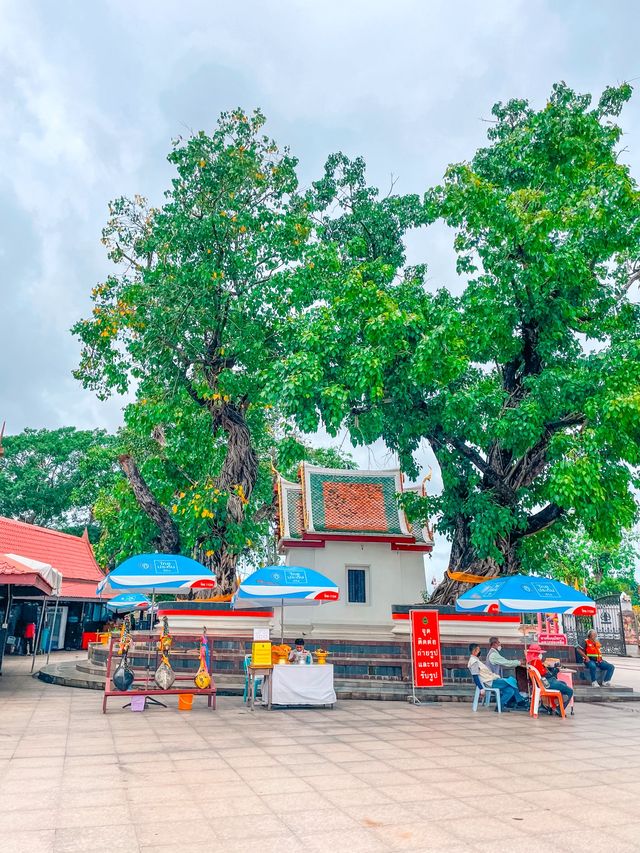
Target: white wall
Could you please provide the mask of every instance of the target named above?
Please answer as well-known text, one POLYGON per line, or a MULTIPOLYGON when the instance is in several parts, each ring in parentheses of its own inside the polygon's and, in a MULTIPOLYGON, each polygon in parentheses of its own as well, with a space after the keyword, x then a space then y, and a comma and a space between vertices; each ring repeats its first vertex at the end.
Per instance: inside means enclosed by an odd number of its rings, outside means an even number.
POLYGON ((285 622, 292 625, 321 624, 368 624, 391 625, 391 605, 396 604, 414 604, 422 601, 421 593, 425 588, 425 574, 423 554, 419 552, 406 552, 392 551, 388 543, 360 543, 327 541, 324 548, 292 548, 286 554, 286 564, 313 568, 336 582, 340 588, 340 601, 315 607, 286 607, 285 622), (366 604, 350 604, 347 600, 347 566, 368 568, 368 600, 366 604))

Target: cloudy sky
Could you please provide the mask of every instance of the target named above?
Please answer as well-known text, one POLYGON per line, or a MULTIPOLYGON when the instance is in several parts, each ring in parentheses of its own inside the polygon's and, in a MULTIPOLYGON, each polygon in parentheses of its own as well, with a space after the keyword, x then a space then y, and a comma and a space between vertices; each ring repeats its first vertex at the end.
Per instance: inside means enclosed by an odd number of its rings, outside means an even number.
MULTIPOLYGON (((269 118, 269 133, 299 156, 302 183, 314 180, 331 150, 366 156, 372 181, 386 187, 393 172, 399 192, 420 192, 440 178, 448 162, 469 158, 483 141, 492 103, 522 96, 541 106, 554 81, 564 80, 578 90, 599 93, 607 84, 640 79, 640 58, 637 47, 640 6, 635 0, 565 0, 558 2, 535 0, 250 0, 238 4, 213 0, 95 0, 91 3, 68 0, 0 0, 0 422, 5 418, 9 434, 27 427, 118 427, 122 400, 100 403, 71 377, 79 349, 67 330, 89 310, 89 291, 109 270, 99 238, 110 198, 139 192, 158 204, 170 174, 165 158, 171 137, 189 130, 212 129, 220 110, 260 106, 269 118)), ((412 260, 428 261, 433 283, 455 285, 449 235, 439 230, 411 241, 412 260)), ((627 161, 640 173, 640 93, 623 114, 627 161)), ((358 452, 359 461, 370 468, 391 463, 382 447, 358 452)), ((443 549, 433 564, 442 564, 443 549)))

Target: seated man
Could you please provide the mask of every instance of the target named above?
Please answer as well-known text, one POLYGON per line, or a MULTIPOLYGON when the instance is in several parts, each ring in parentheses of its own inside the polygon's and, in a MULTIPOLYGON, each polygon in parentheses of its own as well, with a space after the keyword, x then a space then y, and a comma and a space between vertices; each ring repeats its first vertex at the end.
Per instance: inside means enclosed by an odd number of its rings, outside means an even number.
POLYGON ((607 661, 603 660, 601 652, 601 645, 597 639, 597 632, 593 629, 588 632, 584 650, 578 647, 578 650, 582 657, 589 672, 593 688, 600 686, 597 680, 597 669, 601 669, 603 673, 602 687, 611 687, 611 680, 615 667, 607 661))
POLYGON ((528 700, 528 690, 526 668, 521 660, 504 657, 501 653, 502 645, 498 637, 493 636, 489 638, 489 648, 487 653, 486 664, 491 671, 511 684, 518 689, 519 694, 524 701, 528 700))
POLYGON ((468 668, 473 678, 475 684, 483 690, 487 687, 499 689, 502 708, 507 709, 506 707, 512 699, 518 705, 520 702, 520 698, 517 688, 504 679, 493 673, 479 658, 481 652, 480 645, 472 642, 469 646, 470 657, 468 663, 468 668))
MULTIPOLYGON (((563 703, 566 710, 573 696, 574 692, 570 686, 557 678, 560 669, 559 664, 552 666, 546 666, 542 660, 546 653, 538 644, 532 644, 527 651, 527 663, 538 671, 542 679, 544 686, 550 689, 559 691, 563 698, 563 703)), ((560 713, 558 708, 557 713, 560 713)))
POLYGON ((295 647, 290 652, 288 658, 289 662, 296 664, 307 663, 311 660, 311 653, 305 649, 305 642, 303 638, 297 638, 295 641, 295 647))
POLYGON ((504 669, 511 669, 521 665, 522 661, 515 659, 507 658, 501 655, 502 646, 498 637, 489 637, 489 649, 487 653, 487 659, 486 663, 489 669, 500 677, 504 676, 504 669))

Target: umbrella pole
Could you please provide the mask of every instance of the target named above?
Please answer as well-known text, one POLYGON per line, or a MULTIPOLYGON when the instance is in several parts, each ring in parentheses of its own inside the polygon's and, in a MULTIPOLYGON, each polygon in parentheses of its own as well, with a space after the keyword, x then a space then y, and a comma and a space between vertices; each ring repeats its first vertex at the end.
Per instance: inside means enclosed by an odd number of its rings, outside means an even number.
POLYGON ((49 600, 49 597, 43 597, 42 609, 39 622, 37 634, 33 641, 31 673, 33 673, 38 645, 40 641, 43 623, 47 604, 49 600))
POLYGON ((284 642, 284 600, 282 597, 281 602, 281 644, 285 643, 284 642))
POLYGON ((49 661, 52 643, 53 637, 53 630, 55 629, 57 613, 58 609, 59 601, 59 596, 56 596, 56 600, 52 622, 51 630, 49 634, 48 643, 46 663, 48 666, 49 661))
POLYGON ((12 586, 7 584, 7 602, 3 621, 3 625, 6 626, 7 632, 4 636, 5 638, 5 645, 0 650, 0 676, 2 673, 2 667, 6 644, 6 638, 8 634, 8 627, 11 609, 12 599, 12 586))
POLYGON ((152 598, 151 613, 149 631, 147 646, 147 650, 148 654, 147 658, 146 679, 145 689, 148 689, 149 683, 150 666, 151 646, 152 639, 153 619, 153 615, 155 600, 155 588, 153 588, 152 593, 152 598))
POLYGON ((526 674, 527 682, 527 692, 530 702, 531 700, 531 687, 528 670, 527 653, 527 636, 525 616, 523 613, 523 624, 524 632, 523 630, 524 640, 524 662, 526 674))

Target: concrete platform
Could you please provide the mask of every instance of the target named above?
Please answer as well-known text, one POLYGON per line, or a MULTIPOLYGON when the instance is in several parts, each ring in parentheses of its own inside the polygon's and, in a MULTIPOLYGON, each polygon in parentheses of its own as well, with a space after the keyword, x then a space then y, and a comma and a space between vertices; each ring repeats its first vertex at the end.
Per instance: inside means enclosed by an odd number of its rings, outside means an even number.
MULTIPOLYGON (((105 677, 100 672, 99 667, 92 666, 88 661, 62 660, 42 667, 36 676, 44 682, 61 686, 98 690, 104 690, 105 677)), ((374 679, 336 679, 335 685, 338 699, 358 699, 406 701, 411 694, 410 686, 403 682, 374 679)), ((640 693, 636 692, 630 687, 617 686, 609 688, 576 687, 576 698, 578 702, 600 703, 605 702, 640 701, 640 693)), ((474 688, 469 684, 446 684, 441 688, 427 688, 416 692, 422 701, 435 702, 472 702, 474 688)), ((235 675, 217 675, 216 680, 219 695, 242 695, 244 688, 244 681, 235 675)))

